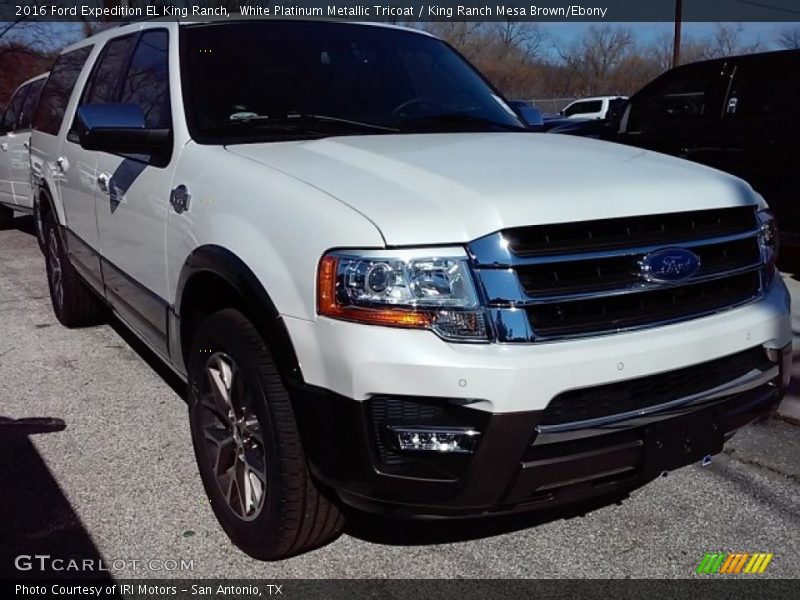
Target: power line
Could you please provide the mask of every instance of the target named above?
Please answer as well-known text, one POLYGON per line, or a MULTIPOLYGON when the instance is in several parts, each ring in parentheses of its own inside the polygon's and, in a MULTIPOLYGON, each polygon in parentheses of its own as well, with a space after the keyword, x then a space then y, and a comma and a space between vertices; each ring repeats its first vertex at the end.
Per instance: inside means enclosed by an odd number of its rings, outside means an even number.
POLYGON ((738 3, 776 11, 783 12, 791 14, 800 15, 800 10, 794 10, 789 8, 781 7, 776 6, 750 0, 730 0, 738 3))

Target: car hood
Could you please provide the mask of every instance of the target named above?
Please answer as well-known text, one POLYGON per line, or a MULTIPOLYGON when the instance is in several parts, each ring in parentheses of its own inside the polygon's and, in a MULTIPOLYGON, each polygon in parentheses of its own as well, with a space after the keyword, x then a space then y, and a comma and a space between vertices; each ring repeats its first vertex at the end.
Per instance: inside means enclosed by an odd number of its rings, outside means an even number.
POLYGON ((376 225, 388 245, 405 245, 463 243, 507 227, 577 221, 712 208, 756 203, 756 195, 746 183, 729 175, 690 162, 628 146, 579 138, 533 133, 463 133, 354 136, 326 138, 322 140, 232 145, 227 150, 297 178, 352 207, 376 225))

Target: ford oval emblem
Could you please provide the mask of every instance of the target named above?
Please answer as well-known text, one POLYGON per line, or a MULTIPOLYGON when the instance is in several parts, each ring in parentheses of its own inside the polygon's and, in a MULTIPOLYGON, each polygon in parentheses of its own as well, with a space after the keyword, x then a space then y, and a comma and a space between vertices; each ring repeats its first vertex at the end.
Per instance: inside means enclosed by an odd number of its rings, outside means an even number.
POLYGON ((699 257, 691 251, 680 248, 669 248, 648 253, 639 261, 641 278, 648 282, 655 283, 670 283, 681 282, 694 276, 700 268, 701 262, 699 257))

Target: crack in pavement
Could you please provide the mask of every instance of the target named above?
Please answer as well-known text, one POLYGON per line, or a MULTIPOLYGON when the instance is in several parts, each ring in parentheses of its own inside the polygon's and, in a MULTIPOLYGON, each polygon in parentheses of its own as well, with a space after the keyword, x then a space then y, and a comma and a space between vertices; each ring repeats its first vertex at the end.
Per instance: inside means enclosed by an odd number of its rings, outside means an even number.
POLYGON ((800 484, 800 476, 796 474, 786 472, 776 467, 765 464, 758 460, 753 458, 740 458, 736 450, 725 448, 722 453, 738 463, 745 465, 750 465, 758 467, 768 471, 772 473, 780 475, 796 483, 800 484))

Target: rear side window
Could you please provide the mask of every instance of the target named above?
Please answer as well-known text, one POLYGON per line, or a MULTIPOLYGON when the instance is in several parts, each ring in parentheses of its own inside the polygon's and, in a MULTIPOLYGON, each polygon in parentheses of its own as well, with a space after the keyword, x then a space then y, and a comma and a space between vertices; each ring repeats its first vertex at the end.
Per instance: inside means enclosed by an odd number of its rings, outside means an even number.
POLYGON ((91 51, 91 46, 85 46, 61 55, 57 60, 45 85, 34 120, 34 128, 40 131, 54 135, 57 135, 64 117, 69 100, 81 71, 91 51))
POLYGON ((578 102, 571 105, 564 111, 564 115, 568 117, 575 115, 595 113, 602 111, 602 100, 597 100, 595 101, 578 102))
POLYGON ((800 57, 766 56, 760 60, 743 61, 737 67, 725 110, 726 118, 800 115, 800 79, 796 76, 800 68, 800 57))
POLYGON ((135 34, 111 40, 104 49, 93 71, 87 84, 81 104, 116 102, 119 94, 119 85, 131 52, 136 39, 135 34))
POLYGON ((162 29, 143 33, 136 47, 122 89, 120 102, 137 104, 143 109, 147 128, 169 128, 171 124, 168 66, 168 33, 162 29))
POLYGON ((12 131, 16 130, 24 102, 29 89, 29 85, 26 85, 19 88, 12 98, 3 116, 3 129, 7 131, 12 131))
POLYGON ((45 81, 44 79, 40 79, 31 83, 29 89, 27 96, 23 104, 21 113, 19 119, 19 129, 30 129, 32 126, 33 117, 37 107, 45 81))

